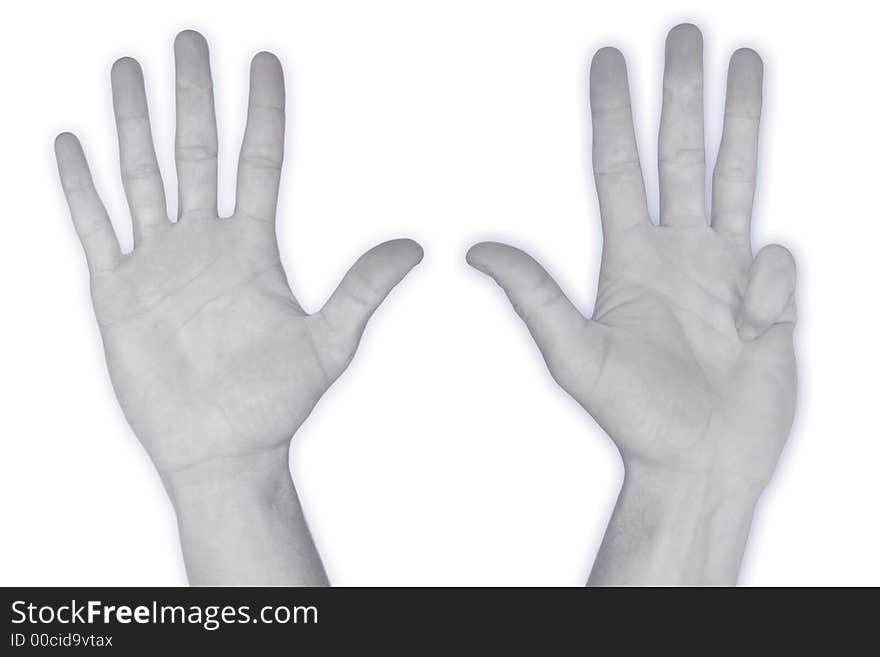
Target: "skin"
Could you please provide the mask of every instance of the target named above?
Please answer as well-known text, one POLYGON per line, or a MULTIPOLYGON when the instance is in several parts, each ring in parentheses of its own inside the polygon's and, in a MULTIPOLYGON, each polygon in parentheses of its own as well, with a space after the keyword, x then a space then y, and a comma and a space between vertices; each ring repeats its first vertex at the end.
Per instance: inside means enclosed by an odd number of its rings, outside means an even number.
POLYGON ((795 316, 795 262, 784 246, 768 245, 752 256, 750 240, 762 91, 762 62, 754 50, 737 50, 730 59, 722 140, 713 177, 710 217, 705 212, 702 38, 696 26, 680 24, 668 35, 659 149, 660 214, 657 226, 650 219, 634 134, 625 62, 619 50, 604 48, 593 57, 590 78, 594 171, 602 221, 603 251, 597 297, 592 317, 586 319, 543 268, 523 251, 500 243, 478 243, 466 256, 471 265, 492 277, 503 289, 530 330, 556 382, 591 414, 619 448, 627 475, 590 579, 590 584, 733 584, 736 580, 755 503, 770 478, 792 425, 797 390, 793 336, 795 316))
POLYGON ((422 258, 422 249, 412 240, 389 241, 370 250, 357 261, 323 308, 312 315, 302 309, 290 289, 279 256, 274 228, 284 144, 284 83, 281 65, 273 54, 261 52, 252 60, 247 123, 239 160, 235 210, 231 217, 219 218, 217 206, 217 133, 207 41, 197 32, 184 31, 175 39, 177 132, 176 141, 179 211, 176 222, 169 221, 163 185, 153 147, 141 68, 134 59, 122 58, 113 65, 111 76, 123 183, 133 222, 134 250, 124 255, 93 184, 80 142, 70 133, 59 134, 55 146, 61 180, 89 265, 93 302, 113 386, 128 421, 155 464, 176 509, 189 580, 195 584, 324 584, 328 583, 304 519, 287 465, 290 439, 324 393, 350 363, 369 317, 390 291, 422 258))

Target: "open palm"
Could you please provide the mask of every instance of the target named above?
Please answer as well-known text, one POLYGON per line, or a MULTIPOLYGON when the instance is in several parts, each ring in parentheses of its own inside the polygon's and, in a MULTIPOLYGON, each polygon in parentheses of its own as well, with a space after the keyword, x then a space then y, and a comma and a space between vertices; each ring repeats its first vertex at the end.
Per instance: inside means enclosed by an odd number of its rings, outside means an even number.
POLYGON ((556 381, 587 409, 618 445, 626 462, 635 461, 672 470, 724 473, 761 486, 770 476, 791 425, 796 397, 795 363, 792 342, 795 273, 793 259, 785 248, 771 244, 752 258, 749 235, 755 177, 763 66, 754 51, 740 50, 731 57, 722 143, 713 179, 711 227, 705 217, 702 75, 702 39, 696 27, 685 25, 674 29, 668 38, 660 142, 661 209, 659 226, 650 221, 634 135, 625 63, 619 51, 608 48, 597 52, 591 70, 594 168, 602 218, 604 244, 597 299, 591 320, 583 317, 543 268, 522 251, 497 243, 479 243, 467 254, 469 263, 493 277, 506 292, 531 331, 556 381))
POLYGON ((234 216, 219 219, 217 207, 217 138, 207 42, 198 33, 182 32, 175 42, 177 115, 176 158, 179 188, 178 222, 168 221, 163 187, 153 148, 142 73, 135 60, 121 59, 113 66, 112 81, 123 181, 133 220, 135 247, 131 254, 121 254, 110 222, 93 186, 82 150, 74 135, 61 134, 55 143, 62 183, 89 262, 93 300, 114 388, 131 426, 164 475, 215 459, 251 455, 286 444, 321 396, 350 362, 369 316, 389 292, 421 258, 421 247, 407 239, 379 245, 360 258, 321 311, 310 316, 301 308, 290 290, 279 257, 274 226, 284 142, 284 83, 280 63, 272 54, 259 53, 252 62, 248 117, 240 158, 234 216))

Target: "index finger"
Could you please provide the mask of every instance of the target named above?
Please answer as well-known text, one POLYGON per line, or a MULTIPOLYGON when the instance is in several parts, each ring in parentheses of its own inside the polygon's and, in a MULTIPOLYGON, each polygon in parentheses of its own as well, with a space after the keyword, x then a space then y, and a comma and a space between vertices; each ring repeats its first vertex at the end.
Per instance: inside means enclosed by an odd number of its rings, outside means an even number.
POLYGON ((593 165, 603 227, 603 233, 606 237, 615 231, 650 222, 645 191, 634 131, 626 66, 623 56, 616 48, 602 48, 595 55, 592 62, 590 76, 590 96, 593 130, 593 165))
POLYGON ((732 55, 729 67, 722 138, 713 178, 712 201, 712 227, 749 247, 752 208, 756 182, 759 126, 762 102, 763 66, 761 59, 755 51, 748 49, 739 49, 732 55))

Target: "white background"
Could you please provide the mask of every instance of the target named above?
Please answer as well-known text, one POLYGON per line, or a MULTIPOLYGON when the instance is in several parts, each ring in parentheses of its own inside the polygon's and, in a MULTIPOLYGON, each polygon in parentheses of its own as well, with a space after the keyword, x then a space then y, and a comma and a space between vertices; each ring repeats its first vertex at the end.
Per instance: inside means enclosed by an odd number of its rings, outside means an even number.
POLYGON ((798 258, 800 323, 796 334, 801 382, 797 419, 788 447, 757 512, 741 577, 743 584, 880 584, 878 381, 878 164, 879 143, 876 17, 866 15, 868 3, 778 3, 570 2, 215 2, 29 2, 6 9, 0 42, 3 94, 0 125, 2 344, 0 585, 171 585, 186 583, 172 509, 148 458, 122 418, 110 386, 89 299, 86 267, 56 179, 51 139, 61 130, 74 130, 84 143, 97 183, 124 244, 130 245, 130 226, 119 179, 108 70, 115 57, 133 55, 145 69, 157 148, 174 214, 172 37, 189 26, 205 33, 212 47, 221 151, 221 206, 231 210, 235 160, 242 133, 249 57, 263 48, 275 51, 286 67, 289 100, 287 152, 278 227, 283 259, 294 291, 307 308, 317 309, 358 254, 380 240, 409 235, 424 245, 427 257, 373 318, 352 366, 328 392, 293 441, 292 468, 315 539, 333 584, 348 585, 580 585, 585 581, 621 483, 622 467, 614 447, 584 411, 555 386, 530 338, 499 289, 463 263, 467 246, 480 239, 500 239, 528 248, 587 312, 592 308, 600 251, 600 233, 589 159, 588 62, 599 46, 618 45, 627 56, 645 177, 656 210, 656 142, 665 33, 678 21, 696 21, 704 31, 708 162, 713 163, 718 141, 727 58, 737 46, 753 46, 765 57, 765 107, 754 241, 786 243, 798 258))

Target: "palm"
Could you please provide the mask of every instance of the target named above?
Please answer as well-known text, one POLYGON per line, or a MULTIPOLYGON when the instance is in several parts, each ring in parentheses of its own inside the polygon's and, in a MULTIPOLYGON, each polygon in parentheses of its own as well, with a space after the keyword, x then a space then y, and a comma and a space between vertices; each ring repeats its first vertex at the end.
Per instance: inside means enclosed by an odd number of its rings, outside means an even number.
POLYGON ((303 313, 288 288, 272 237, 234 219, 229 221, 184 223, 137 252, 110 276, 96 278, 93 288, 96 313, 103 334, 111 378, 127 417, 161 470, 176 469, 217 456, 234 456, 286 443, 342 368, 344 355, 336 350, 318 353, 324 337, 314 318, 303 313))
POLYGON ((113 384, 128 421, 163 474, 218 458, 250 455, 285 444, 352 358, 367 320, 389 291, 421 258, 421 248, 409 239, 382 243, 360 258, 322 310, 312 316, 304 312, 289 289, 277 248, 274 225, 283 145, 284 82, 278 60, 265 52, 256 56, 252 65, 250 109, 240 161, 235 214, 219 219, 216 206, 216 136, 207 45, 199 34, 184 31, 176 42, 178 120, 177 147, 180 217, 174 225, 166 217, 163 188, 151 142, 142 75, 134 60, 120 60, 113 68, 113 87, 124 182, 133 220, 135 250, 123 256, 92 184, 80 145, 72 135, 61 135, 57 142, 59 168, 75 224, 90 263, 93 300, 113 384))
POLYGON ((591 321, 582 317, 545 271, 524 252, 490 242, 475 246, 468 255, 470 263, 491 275, 505 289, 534 336, 554 377, 607 431, 625 456, 679 470, 721 470, 757 480, 767 479, 790 428, 795 402, 795 369, 792 339, 794 270, 790 255, 780 246, 765 247, 753 260, 748 239, 760 99, 760 60, 750 51, 739 51, 731 61, 724 137, 714 178, 712 227, 704 219, 701 42, 695 28, 683 27, 670 34, 661 133, 661 225, 650 222, 632 127, 625 65, 619 53, 607 48, 595 56, 591 78, 594 164, 603 222, 604 244, 597 299, 591 321))
MULTIPOLYGON (((646 227, 634 230, 618 245, 606 246, 593 320, 607 329, 606 362, 591 387, 599 392, 588 408, 616 440, 622 449, 650 460, 676 460, 681 467, 707 466, 726 445, 714 443, 719 435, 742 435, 751 445, 741 443, 722 458, 724 468, 746 473, 753 465, 753 449, 772 451, 782 446, 774 436, 784 435, 771 420, 776 416, 782 425, 793 411, 794 389, 790 384, 794 371, 793 351, 786 340, 742 341, 734 322, 747 288, 750 259, 742 257, 739 247, 708 228, 680 229, 646 227), (758 405, 760 422, 750 422, 758 405), (739 463, 741 453, 749 465, 739 463)), ((580 382, 568 391, 585 406, 590 394, 580 382)))

